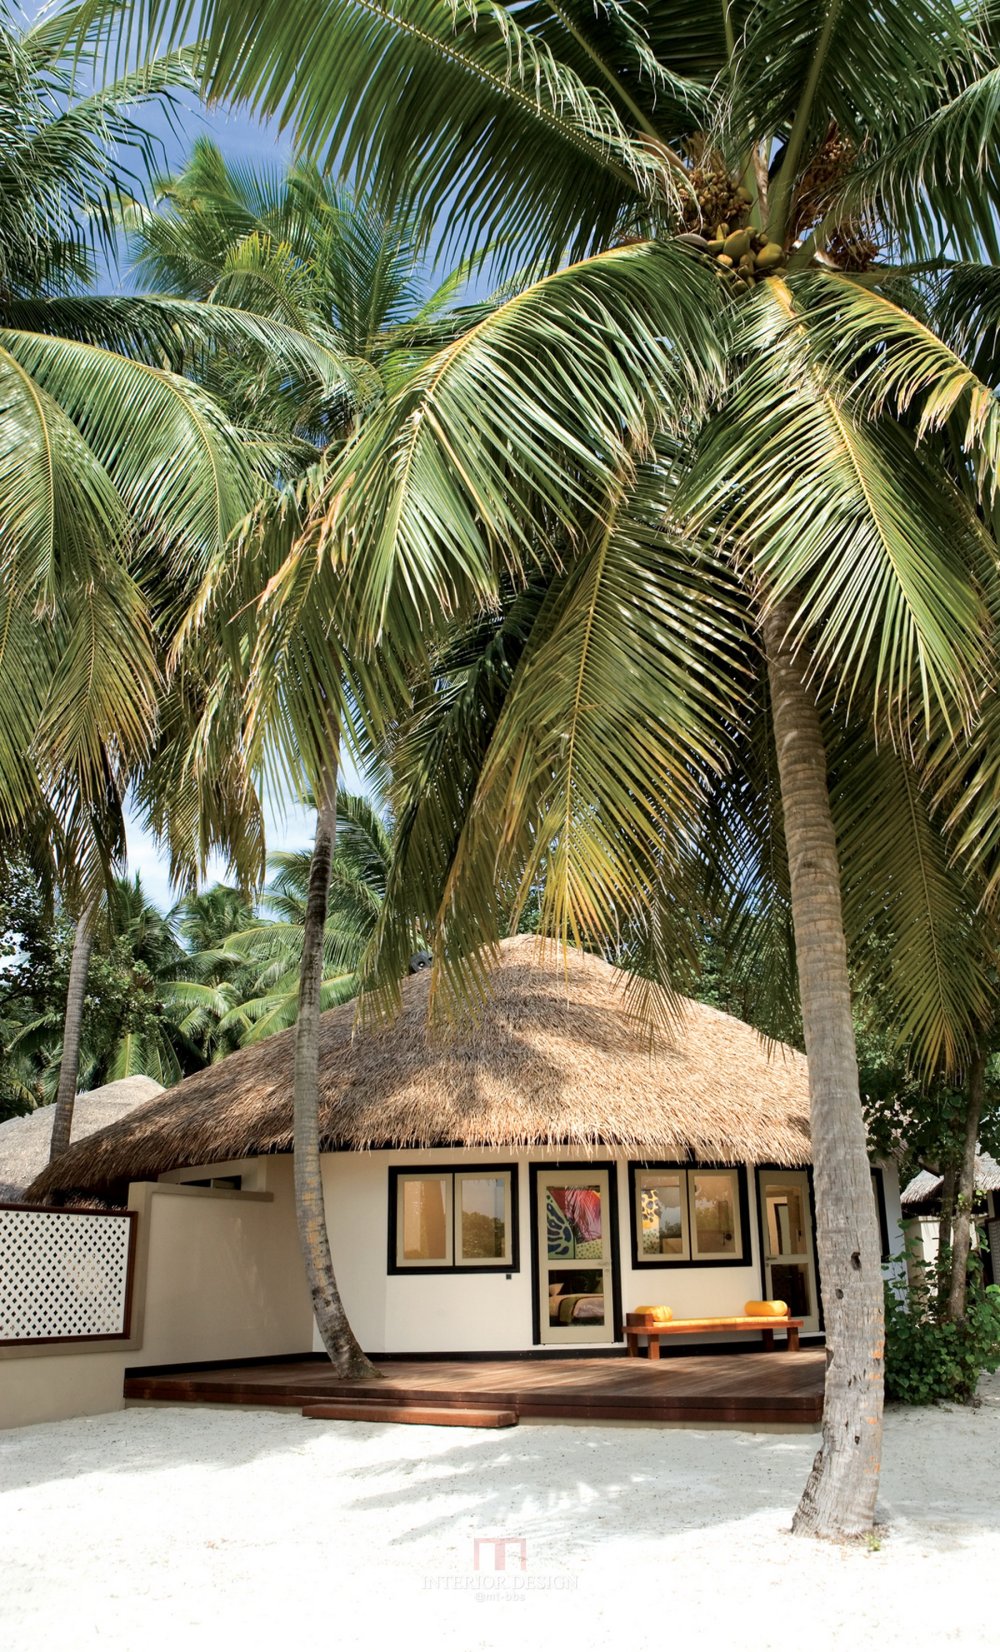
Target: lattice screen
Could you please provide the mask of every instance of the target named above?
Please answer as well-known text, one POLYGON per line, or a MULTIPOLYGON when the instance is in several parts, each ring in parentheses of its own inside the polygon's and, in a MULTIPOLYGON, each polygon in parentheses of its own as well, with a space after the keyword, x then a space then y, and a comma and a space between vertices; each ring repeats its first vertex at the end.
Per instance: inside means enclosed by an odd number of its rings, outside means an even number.
POLYGON ((0 1208, 0 1343, 73 1339, 128 1335, 126 1318, 132 1222, 127 1215, 0 1208))

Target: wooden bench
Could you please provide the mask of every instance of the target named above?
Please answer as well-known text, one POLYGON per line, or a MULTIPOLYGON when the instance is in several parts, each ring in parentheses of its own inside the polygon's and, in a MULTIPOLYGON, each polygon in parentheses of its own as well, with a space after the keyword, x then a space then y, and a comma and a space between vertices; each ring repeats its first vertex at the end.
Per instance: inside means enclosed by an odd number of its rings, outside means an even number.
POLYGON ((789 1351, 799 1351, 799 1331, 805 1321, 789 1317, 752 1316, 676 1319, 665 1321, 653 1321, 645 1316, 629 1313, 626 1317, 624 1331, 629 1356, 637 1358, 639 1338, 645 1336, 648 1340, 648 1359, 657 1360, 660 1356, 660 1339, 668 1335, 728 1331, 761 1335, 764 1351, 773 1351, 775 1346, 774 1333, 777 1328, 786 1331, 786 1346, 789 1351))

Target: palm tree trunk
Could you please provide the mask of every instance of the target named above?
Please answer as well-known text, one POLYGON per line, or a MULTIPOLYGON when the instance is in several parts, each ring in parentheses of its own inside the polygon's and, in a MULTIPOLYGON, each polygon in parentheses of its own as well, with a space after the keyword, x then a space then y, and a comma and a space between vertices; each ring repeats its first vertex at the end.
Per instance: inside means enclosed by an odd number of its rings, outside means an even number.
POLYGON ((788 603, 777 606, 763 622, 789 867, 797 966, 809 1074, 818 1256, 826 1331, 827 1359, 822 1442, 793 1521, 793 1530, 832 1539, 861 1535, 873 1526, 878 1489, 882 1424, 884 1321, 880 1241, 860 1096, 841 898, 840 875, 819 712, 786 637, 795 610, 788 603))
POLYGON ((970 1065, 962 1161, 959 1170, 952 1241, 950 1284, 946 1318, 957 1325, 965 1319, 969 1257, 971 1245, 972 1213, 975 1194, 976 1155, 980 1124, 984 1101, 986 1052, 980 1044, 970 1065))
POLYGON ((321 1167, 319 1123, 319 1048, 321 995, 329 883, 336 831, 337 758, 335 754, 317 790, 317 818, 306 905, 298 1011, 295 1028, 293 1152, 296 1211, 299 1236, 316 1320, 323 1342, 338 1377, 354 1378, 377 1375, 354 1336, 343 1305, 335 1275, 326 1220, 321 1167))
POLYGON ((81 912, 76 927, 71 958, 65 1010, 61 1058, 49 1154, 50 1163, 69 1148, 78 1078, 83 1013, 98 907, 94 902, 81 912))

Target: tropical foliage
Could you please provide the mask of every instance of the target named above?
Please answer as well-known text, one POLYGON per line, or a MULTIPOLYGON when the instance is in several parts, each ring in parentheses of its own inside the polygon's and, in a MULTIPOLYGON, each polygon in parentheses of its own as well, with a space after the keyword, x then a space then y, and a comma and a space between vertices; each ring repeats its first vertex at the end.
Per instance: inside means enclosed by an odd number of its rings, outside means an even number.
MULTIPOLYGON (((241 959, 240 998, 219 1022, 219 1034, 234 1033, 241 1044, 253 1043, 294 1023, 297 1010, 310 862, 309 851, 285 851, 271 856, 271 884, 262 897, 260 917, 226 937, 225 950, 241 959)), ((391 835, 372 800, 341 791, 337 799, 337 840, 332 865, 324 939, 321 1006, 324 1010, 356 997, 360 982, 360 970, 384 901, 387 868, 391 852, 391 835)))
MULTIPOLYGON (((83 1090, 140 1072, 168 1084, 199 1063, 197 1050, 184 1040, 171 999, 171 984, 186 961, 170 921, 146 901, 139 880, 116 882, 95 936, 86 989, 78 1083, 83 1090)), ((27 1111, 54 1099, 61 1065, 64 1015, 74 935, 74 924, 63 910, 46 910, 31 882, 13 866, 6 876, 5 925, 8 943, 18 949, 6 958, 0 978, 0 1022, 3 1051, 0 1085, 0 1113, 27 1111)))
POLYGON ((898 1279, 886 1285, 886 1392, 889 1399, 915 1405, 946 1401, 967 1401, 975 1394, 981 1375, 1000 1368, 1000 1287, 983 1285, 978 1257, 971 1262, 968 1290, 968 1311, 961 1323, 953 1323, 942 1313, 941 1302, 947 1299, 947 1282, 938 1277, 938 1271, 912 1258, 908 1261, 909 1281, 905 1286, 898 1279))
MULTIPOLYGON (((294 1131, 298 1220, 318 1325, 346 1375, 371 1372, 340 1304, 326 1237, 316 1116, 320 1011, 331 995, 354 989, 345 961, 332 960, 338 980, 327 975, 331 863, 337 828, 336 786, 341 744, 345 738, 361 761, 390 727, 415 664, 426 656, 425 633, 437 628, 450 606, 450 574, 384 591, 378 652, 368 646, 356 597, 335 555, 317 562, 309 548, 302 554, 302 532, 333 463, 384 396, 418 369, 430 352, 474 325, 476 315, 453 304, 467 271, 461 267, 425 300, 418 301, 410 220, 404 212, 388 218, 362 197, 327 187, 314 170, 298 166, 286 178, 262 178, 228 171, 216 151, 202 145, 184 174, 165 187, 166 212, 141 224, 142 263, 212 308, 219 294, 293 313, 298 324, 335 336, 343 360, 351 360, 354 391, 339 428, 323 429, 293 400, 289 408, 296 438, 315 458, 309 469, 284 472, 206 577, 178 652, 185 659, 207 647, 215 683, 204 710, 191 768, 212 778, 233 710, 243 713, 252 768, 271 755, 290 781, 311 783, 317 802, 316 840, 299 900, 302 922, 297 989, 271 938, 264 943, 272 960, 263 995, 237 1008, 235 1015, 266 1030, 296 1018, 294 1131)), ((231 408, 242 402, 271 429, 275 416, 269 385, 248 386, 245 376, 220 364, 213 389, 231 408)), ((260 949, 260 936, 246 935, 244 944, 260 949)))
MULTIPOLYGON (((166 916, 146 899, 139 879, 117 881, 98 921, 84 1004, 79 1084, 83 1090, 141 1072, 167 1085, 232 1051, 294 1023, 310 855, 305 851, 276 854, 271 861, 271 881, 256 905, 250 905, 237 889, 220 884, 186 896, 166 916)), ((53 1101, 60 1068, 64 1012, 74 930, 70 916, 44 899, 29 868, 15 861, 5 866, 0 910, 0 1117, 53 1101)), ((371 799, 342 791, 338 798, 339 834, 333 866, 325 945, 324 1009, 353 997, 357 989, 358 972, 382 902, 391 843, 389 830, 371 799)))
POLYGON ((777 808, 727 812, 735 786, 756 800, 761 758, 778 776, 790 912, 813 1094, 819 1240, 831 1347, 824 1446, 799 1516, 806 1528, 843 1534, 870 1524, 877 1481, 877 1395, 878 1255, 857 1083, 843 927, 860 943, 889 893, 893 933, 871 957, 912 948, 911 913, 933 940, 895 978, 900 1022, 927 1067, 972 1063, 985 992, 979 949, 936 950, 949 884, 905 865, 896 811, 920 791, 977 858, 991 891, 997 814, 991 747, 997 415, 994 391, 995 255, 997 60, 991 8, 945 0, 875 7, 838 1, 622 10, 430 0, 321 0, 317 3, 135 0, 124 39, 201 25, 204 85, 291 122, 311 154, 378 174, 385 199, 412 190, 420 229, 440 223, 475 251, 502 234, 506 256, 550 269, 422 364, 363 425, 335 464, 273 591, 283 660, 342 705, 345 648, 331 645, 331 615, 344 616, 361 706, 376 689, 366 664, 387 638, 411 674, 441 608, 504 657, 501 677, 466 660, 453 693, 436 649, 394 736, 399 835, 378 949, 391 998, 416 922, 432 940, 440 999, 466 998, 483 971, 467 961, 501 932, 498 886, 523 897, 545 871, 541 921, 559 936, 616 941, 623 925, 654 979, 669 980, 677 903, 694 904, 716 844, 726 849, 721 896, 736 908, 777 882, 777 808), (835 811, 866 832, 841 886, 835 811), (871 799, 872 753, 899 751, 889 801, 871 799))
MULTIPOLYGON (((342 394, 346 374, 341 362, 290 327, 262 325, 244 312, 168 299, 93 296, 89 286, 125 199, 133 197, 137 180, 125 161, 129 146, 143 167, 153 161, 153 145, 128 111, 193 86, 190 53, 169 54, 95 90, 64 38, 67 19, 86 30, 81 7, 43 17, 19 34, 5 6, 0 14, 4 172, 0 301, 2 608, 0 642, 0 832, 17 835, 28 824, 59 849, 64 883, 86 863, 93 883, 95 858, 106 866, 117 846, 114 824, 128 780, 186 708, 179 690, 165 709, 170 627, 196 590, 204 568, 250 508, 276 458, 247 437, 194 381, 189 368, 225 348, 255 355, 296 382, 342 394)), ((226 822, 212 822, 206 801, 205 833, 226 822)))

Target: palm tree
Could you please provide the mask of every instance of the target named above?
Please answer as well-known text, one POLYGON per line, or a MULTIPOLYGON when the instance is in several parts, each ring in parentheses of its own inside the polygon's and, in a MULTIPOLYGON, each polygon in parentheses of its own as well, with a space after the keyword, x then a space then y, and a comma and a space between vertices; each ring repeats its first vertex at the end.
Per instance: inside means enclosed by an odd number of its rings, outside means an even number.
POLYGON ((245 311, 193 305, 172 298, 93 296, 89 291, 104 228, 110 236, 117 203, 136 186, 114 161, 123 144, 151 162, 153 144, 127 113, 133 104, 165 99, 173 87, 193 85, 188 56, 175 53, 87 95, 78 90, 82 74, 63 38, 62 20, 49 14, 19 35, 5 7, 0 12, 4 169, 0 306, 0 370, 4 385, 0 517, 3 524, 3 753, 0 819, 17 824, 37 798, 40 761, 43 783, 72 775, 85 800, 104 793, 111 750, 121 764, 146 747, 160 678, 143 581, 143 560, 154 553, 188 578, 235 528, 260 492, 263 456, 194 383, 186 368, 223 345, 243 348, 338 394, 346 381, 343 364, 317 342, 273 321, 264 329, 245 311))
MULTIPOLYGON (((17 30, 5 5, 0 8, 0 99, 3 151, 0 220, 0 527, 0 835, 6 842, 45 821, 60 847, 62 893, 77 916, 77 942, 63 1029, 63 1067, 53 1130, 53 1152, 67 1143, 77 1074, 82 1006, 98 904, 121 848, 121 802, 127 786, 145 765, 147 787, 155 791, 155 765, 185 722, 198 671, 172 686, 169 635, 205 570, 286 456, 279 432, 269 445, 247 435, 195 381, 193 372, 233 345, 321 405, 342 398, 350 373, 327 343, 270 319, 266 327, 244 310, 200 306, 172 298, 95 296, 90 289, 100 253, 110 254, 116 219, 137 186, 121 155, 149 169, 156 150, 129 110, 194 87, 189 52, 167 55, 94 89, 65 37, 65 21, 81 22, 80 7, 17 30)), ((222 782, 214 800, 202 786, 202 838, 210 840, 228 799, 222 782)), ((231 839, 247 835, 236 816, 223 824, 231 839)))
MULTIPOLYGON (((224 552, 207 578, 193 637, 210 633, 224 655, 198 741, 202 754, 219 745, 218 720, 238 704, 251 702, 250 749, 278 751, 290 778, 310 784, 317 804, 316 837, 304 891, 298 991, 283 991, 276 1005, 256 1001, 244 1014, 262 1019, 262 1030, 295 1017, 295 1163, 300 1239, 323 1341, 342 1374, 372 1372, 343 1313, 330 1256, 323 1203, 317 1114, 319 1015, 326 999, 324 960, 338 809, 337 781, 342 737, 351 741, 362 764, 406 680, 402 661, 419 653, 420 609, 429 590, 447 610, 453 578, 440 571, 393 605, 392 640, 375 662, 357 647, 358 621, 335 558, 304 563, 294 550, 331 456, 395 386, 406 379, 442 341, 450 341, 488 310, 487 304, 458 310, 454 302, 469 269, 461 265, 426 297, 415 275, 412 225, 405 211, 386 217, 369 199, 325 182, 314 168, 299 164, 283 176, 233 172, 210 144, 200 144, 184 172, 161 185, 162 210, 136 222, 139 272, 206 306, 242 304, 333 340, 338 359, 351 364, 352 394, 322 419, 280 379, 254 382, 226 357, 213 360, 212 390, 245 422, 286 423, 285 438, 314 459, 311 469, 290 468, 288 484, 251 519, 235 553, 224 552), (310 624, 298 623, 306 603, 310 624), (319 655, 333 673, 317 670, 319 655)), ((353 985, 352 948, 339 991, 353 985)), ((334 887, 334 912, 343 918, 342 891, 334 887)))
MULTIPOLYGON (((205 86, 290 122, 313 154, 363 166, 377 158, 388 189, 413 187, 425 228, 437 219, 474 248, 503 231, 511 258, 578 261, 517 296, 418 372, 366 427, 333 475, 317 527, 323 546, 366 546, 365 566, 353 568, 354 602, 371 638, 380 635, 389 599, 446 569, 559 568, 563 572, 524 648, 463 827, 453 820, 446 882, 425 877, 439 962, 457 987, 469 976, 455 955, 491 934, 496 853, 530 877, 532 854, 548 856, 548 921, 558 934, 614 933, 623 900, 649 912, 650 944, 664 956, 663 919, 700 785, 726 764, 725 727, 742 720, 740 632, 750 598, 767 663, 812 1099, 818 1223, 829 1354, 823 1448, 797 1516, 797 1528, 836 1536, 867 1529, 873 1516, 880 1440, 881 1278, 853 1044, 840 880, 817 690, 836 683, 882 727, 920 746, 932 709, 953 729, 973 718, 982 677, 990 539, 963 483, 988 495, 996 465, 997 407, 946 312, 963 282, 992 338, 999 308, 978 257, 997 255, 991 132, 999 74, 987 12, 938 0, 914 7, 843 4, 653 8, 643 19, 583 7, 474 4, 458 13, 442 0, 325 0, 305 8, 205 0, 205 86)), ((136 0, 131 13, 148 25, 170 22, 165 0, 136 0)))
MULTIPOLYGON (((279 852, 270 857, 271 882, 262 899, 263 913, 236 928, 224 940, 224 951, 240 960, 240 994, 219 1023, 219 1034, 236 1034, 240 1045, 252 1044, 295 1023, 297 1012, 311 854, 309 850, 279 852)), ((391 849, 391 834, 372 799, 340 789, 337 798, 337 839, 332 861, 324 939, 321 1009, 326 1010, 357 996, 366 951, 375 933, 382 908, 391 849)))
MULTIPOLYGON (((185 957, 171 922, 146 897, 139 878, 116 880, 92 919, 90 939, 92 966, 80 994, 77 1073, 81 1088, 87 1089, 141 1072, 169 1085, 199 1063, 186 1046, 172 999, 173 980, 184 967, 185 957)), ((10 1018, 6 1047, 35 1094, 57 1102, 67 1065, 62 1058, 66 997, 53 982, 67 963, 70 980, 79 966, 79 949, 63 911, 51 914, 42 958, 37 957, 37 944, 29 947, 27 977, 23 983, 15 966, 7 993, 10 1018), (49 954, 49 971, 43 970, 44 953, 49 954)))

